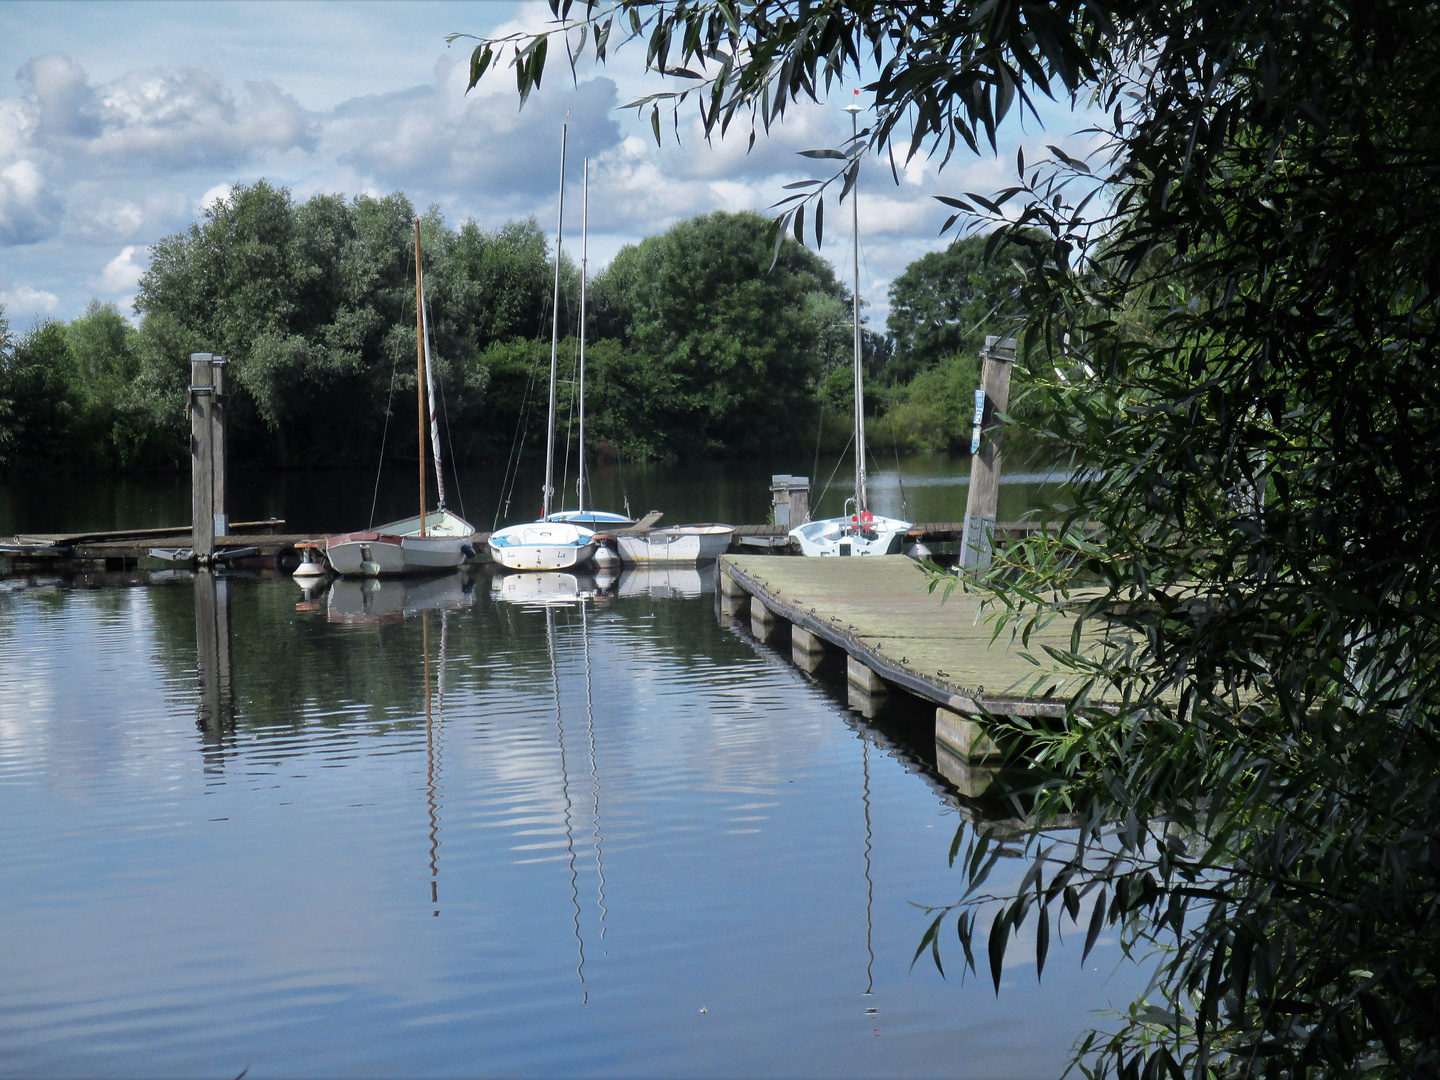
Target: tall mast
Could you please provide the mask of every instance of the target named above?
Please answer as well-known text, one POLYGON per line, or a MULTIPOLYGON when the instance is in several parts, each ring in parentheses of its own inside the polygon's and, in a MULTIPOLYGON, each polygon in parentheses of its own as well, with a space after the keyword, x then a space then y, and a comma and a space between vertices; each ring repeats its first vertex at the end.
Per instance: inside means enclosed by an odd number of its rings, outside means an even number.
POLYGON ((541 519, 549 517, 553 490, 553 458, 555 431, 557 362, 558 352, 559 296, 563 226, 564 184, 567 131, 568 125, 562 123, 562 137, 555 265, 552 330, 552 345, 550 363, 549 415, 542 511, 541 519))
MULTIPOLYGON (((851 190, 854 250, 853 275, 853 316, 855 447, 855 498, 857 515, 868 510, 867 498, 861 326, 860 321, 858 193, 858 161, 857 157, 856 181, 851 190)), ((858 105, 853 104, 844 109, 852 115, 852 149, 858 140, 858 105)))
POLYGON ((588 159, 584 159, 583 165, 582 202, 582 275, 580 287, 579 317, 580 325, 579 348, 579 455, 578 478, 578 510, 584 512, 585 458, 585 366, 587 259, 588 247, 588 159))
POLYGON ((442 462, 442 455, 436 401, 431 338, 423 284, 420 293, 420 308, 422 315, 422 323, 424 347, 424 364, 427 388, 428 412, 431 449, 434 467, 439 511, 443 512, 446 507, 446 502, 442 462))
POLYGON ((417 412, 418 434, 420 536, 425 537, 426 491, 426 458, 425 359, 423 315, 420 222, 416 218, 414 225, 416 300, 417 308, 416 334, 417 344, 417 412))

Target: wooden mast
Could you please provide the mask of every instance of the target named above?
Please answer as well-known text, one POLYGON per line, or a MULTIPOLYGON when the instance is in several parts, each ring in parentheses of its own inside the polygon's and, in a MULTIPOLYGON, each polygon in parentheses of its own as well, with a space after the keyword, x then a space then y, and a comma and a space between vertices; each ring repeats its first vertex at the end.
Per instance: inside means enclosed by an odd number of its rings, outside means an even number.
POLYGON ((423 303, 420 225, 419 219, 414 220, 417 319, 416 326, 417 352, 417 423, 419 466, 419 491, 420 535, 426 537, 425 515, 426 511, 426 432, 423 316, 423 303))

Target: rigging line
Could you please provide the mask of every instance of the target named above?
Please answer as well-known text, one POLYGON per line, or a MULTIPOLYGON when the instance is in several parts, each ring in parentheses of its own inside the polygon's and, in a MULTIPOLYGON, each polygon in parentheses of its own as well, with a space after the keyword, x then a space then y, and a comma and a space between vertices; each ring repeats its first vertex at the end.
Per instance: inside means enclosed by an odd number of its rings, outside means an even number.
POLYGON ((559 679, 554 638, 555 633, 553 608, 546 607, 547 629, 547 645, 551 665, 558 745, 559 749, 565 810, 564 815, 573 909, 573 928, 578 947, 577 974, 581 983, 583 996, 582 1003, 588 1002, 588 990, 583 973, 584 959, 584 947, 580 927, 580 908, 578 898, 578 883, 572 814, 573 804, 569 790, 568 768, 564 740, 559 679))
POLYGON ((854 439, 853 429, 846 444, 838 458, 830 476, 821 492, 820 496, 815 501, 815 506, 814 513, 818 513, 821 501, 828 490, 835 476, 838 471, 839 465, 842 462, 854 439))
POLYGON ((899 484, 902 504, 902 517, 909 519, 908 502, 903 483, 903 477, 898 450, 898 435, 892 411, 889 417, 892 430, 892 442, 897 469, 897 480, 899 484))
POLYGON ((569 397, 567 405, 566 434, 562 476, 562 483, 559 489, 561 496, 561 510, 564 509, 565 500, 568 496, 568 474, 570 446, 574 431, 574 422, 578 366, 578 348, 572 336, 572 366, 569 397))
POLYGON ((601 940, 605 938, 607 910, 604 899, 605 881, 603 871, 603 839, 600 823, 600 794, 594 725, 594 713, 589 648, 587 604, 582 600, 581 607, 585 673, 587 728, 589 743, 590 769, 592 782, 593 832, 598 880, 597 904, 601 915, 601 940))
POLYGON ((392 353, 392 367, 385 415, 376 481, 374 490, 368 528, 373 529, 383 468, 384 454, 392 408, 393 395, 398 357, 392 353))
POLYGON ((818 477, 818 462, 823 432, 823 421, 825 413, 825 400, 823 390, 820 399, 820 407, 819 420, 817 426, 817 436, 815 448, 814 459, 811 472, 811 477, 818 477))
POLYGON ((492 531, 497 527, 502 511, 508 517, 515 484, 518 479, 520 460, 525 438, 528 437, 528 423, 533 401, 533 391, 538 363, 532 363, 517 419, 516 429, 512 439, 512 445, 501 487, 500 498, 497 502, 496 511, 492 524, 492 531))

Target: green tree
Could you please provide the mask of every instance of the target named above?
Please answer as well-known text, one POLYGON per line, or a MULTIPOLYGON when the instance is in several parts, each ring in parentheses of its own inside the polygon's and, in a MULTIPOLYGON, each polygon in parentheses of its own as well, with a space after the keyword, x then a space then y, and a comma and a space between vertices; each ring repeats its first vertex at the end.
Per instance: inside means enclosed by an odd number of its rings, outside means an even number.
POLYGON ((0 372, 0 402, 5 403, 0 418, 7 421, 0 444, 10 466, 41 467, 64 456, 75 444, 85 416, 85 404, 79 392, 81 383, 63 324, 51 320, 39 324, 19 339, 4 357, 0 372))
MULTIPOLYGON (((270 450, 281 463, 373 460, 389 406, 401 433, 414 424, 412 411, 394 408, 395 395, 415 391, 413 207, 401 193, 379 198, 320 195, 296 206, 287 191, 262 182, 237 188, 187 231, 158 243, 135 303, 156 326, 150 353, 164 341, 227 355, 238 394, 232 415, 239 461, 270 450)), ((489 374, 481 355, 489 345, 537 330, 539 312, 548 309, 551 271, 544 240, 533 222, 512 223, 493 236, 469 222, 456 234, 433 208, 420 221, 435 362, 449 421, 459 430, 495 425, 484 400, 489 374)), ((174 373, 184 372, 187 356, 171 352, 164 363, 174 373)), ((472 453, 492 449, 489 440, 460 439, 472 453)))
POLYGON ((963 353, 976 354, 987 333, 1003 336, 1018 326, 1020 291, 1026 272, 1009 257, 1021 251, 1012 246, 999 258, 986 260, 988 236, 974 235, 954 241, 942 251, 928 253, 913 262, 892 283, 889 290, 890 308, 886 326, 894 342, 894 354, 886 368, 886 380, 891 383, 906 382, 945 359, 963 353))
MULTIPOLYGON (((845 296, 828 263, 791 240, 774 252, 767 222, 758 215, 717 212, 680 222, 662 235, 623 249, 595 283, 597 322, 645 364, 607 371, 601 394, 631 395, 641 430, 603 432, 619 445, 630 439, 655 439, 656 449, 665 454, 743 453, 792 442, 795 414, 810 397, 821 363, 822 326, 816 322, 814 294, 845 296)), ((597 404, 612 415, 623 406, 607 397, 597 404)))
MULTIPOLYGON (((1156 993, 1082 1047, 1088 1069, 1125 1075, 1433 1075, 1440 1066, 1436 821, 1440 713, 1436 445, 1440 420, 1436 82, 1440 80, 1440 16, 1432 5, 1064 1, 1053 4, 666 4, 624 0, 614 6, 557 4, 557 32, 604 55, 630 36, 646 39, 645 66, 681 82, 638 103, 659 128, 659 109, 696 101, 707 134, 748 115, 755 131, 845 76, 867 82, 876 111, 860 142, 881 150, 904 131, 912 154, 994 146, 996 126, 1037 93, 1091 94, 1107 113, 1108 153, 1091 161, 1017 162, 1017 183, 1001 192, 946 195, 957 215, 988 221, 1035 265, 1022 294, 1036 433, 1060 454, 1089 463, 1065 530, 1023 544, 979 583, 1016 630, 1049 618, 1073 620, 1076 645, 1056 658, 1091 676, 1056 729, 992 717, 992 731, 1032 750, 1033 799, 1042 815, 1067 808, 1083 816, 1082 843, 1068 850, 1032 836, 1033 869, 988 927, 988 957, 997 988, 1008 942, 1032 923, 1041 970, 1052 922, 1088 918, 1088 941, 1117 924, 1131 947, 1162 946, 1156 993), (1081 534, 1082 521, 1100 522, 1103 540, 1081 534), (1104 636, 1082 650, 1087 625, 1104 636)), ((523 94, 540 79, 547 53, 533 34, 475 46, 472 82, 509 56, 523 94)), ((957 837, 973 897, 955 909, 969 966, 992 836, 957 837)), ((829 183, 796 197, 778 225, 817 226, 829 183)), ((830 152, 841 185, 855 176, 861 147, 830 152)), ((942 911, 920 944, 938 950, 942 911)))

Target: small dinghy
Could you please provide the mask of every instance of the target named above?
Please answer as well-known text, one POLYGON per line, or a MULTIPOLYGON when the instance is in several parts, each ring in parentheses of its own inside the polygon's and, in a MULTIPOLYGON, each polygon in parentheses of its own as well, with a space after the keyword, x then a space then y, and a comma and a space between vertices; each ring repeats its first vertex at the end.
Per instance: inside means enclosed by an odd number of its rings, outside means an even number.
POLYGON ((626 565, 642 565, 671 563, 692 565, 716 559, 728 549, 735 526, 720 524, 695 524, 674 526, 637 533, 620 533, 616 538, 620 558, 626 565))

